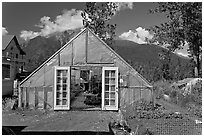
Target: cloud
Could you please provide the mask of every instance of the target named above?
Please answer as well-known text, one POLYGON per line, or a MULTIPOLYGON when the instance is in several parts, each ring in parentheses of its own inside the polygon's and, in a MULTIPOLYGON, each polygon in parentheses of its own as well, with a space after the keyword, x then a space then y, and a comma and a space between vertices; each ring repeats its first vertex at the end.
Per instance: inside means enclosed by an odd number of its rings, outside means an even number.
POLYGON ((176 52, 176 54, 186 57, 188 57, 188 54, 181 52, 176 52))
POLYGON ((41 35, 40 34, 40 32, 36 32, 24 30, 22 31, 21 32, 20 37, 24 39, 26 41, 36 37, 37 36, 41 35))
POLYGON ((42 36, 47 37, 51 34, 58 32, 62 32, 66 30, 71 30, 83 27, 83 23, 81 15, 81 11, 79 10, 71 9, 73 10, 64 10, 61 15, 58 15, 53 22, 52 20, 51 22, 51 18, 48 16, 44 16, 40 19, 40 23, 34 26, 40 28, 40 32, 29 31, 25 30, 21 31, 21 33, 20 37, 24 39, 24 40, 28 40, 29 38, 33 38, 39 35, 42 36))
POLYGON ((2 35, 7 35, 8 33, 7 29, 4 27, 2 27, 2 35))
POLYGON ((127 32, 122 33, 119 37, 122 39, 127 40, 129 40, 135 42, 139 44, 143 44, 147 43, 147 41, 153 38, 153 35, 148 32, 150 31, 146 30, 144 29, 146 28, 139 27, 138 28, 134 30, 135 31, 130 30, 127 32))
POLYGON ((125 9, 133 9, 133 2, 118 2, 116 3, 118 7, 117 10, 118 11, 125 9))

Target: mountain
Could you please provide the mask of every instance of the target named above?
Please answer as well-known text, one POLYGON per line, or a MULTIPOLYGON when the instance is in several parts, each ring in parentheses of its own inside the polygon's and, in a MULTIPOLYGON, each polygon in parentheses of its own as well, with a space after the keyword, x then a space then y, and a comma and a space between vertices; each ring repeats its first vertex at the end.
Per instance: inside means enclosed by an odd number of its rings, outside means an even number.
MULTIPOLYGON (((115 40, 112 45, 109 46, 112 48, 122 57, 129 63, 141 74, 147 79, 150 81, 154 81, 158 80, 162 78, 163 70, 163 65, 159 57, 159 53, 161 53, 163 49, 163 48, 156 45, 146 44, 138 44, 131 41, 123 40, 115 40)), ((26 62, 26 70, 31 72, 35 69, 53 54, 61 47, 60 41, 57 39, 56 35, 58 36, 62 36, 64 45, 67 41, 68 41, 80 31, 78 29, 77 31, 67 32, 62 34, 58 34, 51 36, 48 38, 38 36, 26 43, 24 50, 26 53, 26 58, 28 62, 27 64, 26 62)), ((172 53, 171 56, 171 62, 169 62, 170 66, 170 72, 174 80, 175 74, 175 73, 179 73, 180 74, 176 74, 176 78, 179 76, 178 80, 184 77, 188 77, 187 74, 190 74, 190 69, 191 69, 189 65, 190 60, 187 58, 181 57, 176 54, 172 53)))
MULTIPOLYGON (((115 41, 114 41, 111 47, 120 55, 127 61, 129 60, 135 62, 145 63, 150 62, 158 62, 160 61, 159 56, 159 52, 160 54, 163 50, 167 50, 159 46, 152 44, 139 44, 131 41, 125 40, 117 40, 115 41)), ((189 58, 185 57, 172 53, 171 54, 172 58, 174 61, 178 59, 180 59, 185 62, 189 62, 189 58)))
POLYGON ((59 37, 62 38, 62 45, 63 45, 76 35, 80 30, 81 29, 76 29, 78 30, 69 30, 61 33, 57 33, 53 34, 46 38, 47 37, 38 36, 23 44, 23 49, 26 53, 25 60, 26 58, 27 62, 25 68, 27 71, 31 72, 35 69, 46 60, 59 49, 60 49, 61 45, 61 41, 60 41, 59 37))

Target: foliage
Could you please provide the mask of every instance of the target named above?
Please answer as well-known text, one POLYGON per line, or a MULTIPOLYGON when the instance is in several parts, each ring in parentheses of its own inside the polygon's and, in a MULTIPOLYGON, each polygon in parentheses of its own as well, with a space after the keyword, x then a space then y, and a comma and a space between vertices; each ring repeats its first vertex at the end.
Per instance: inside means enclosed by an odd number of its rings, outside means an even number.
POLYGON ((101 103, 101 97, 97 96, 87 96, 85 100, 84 101, 85 104, 88 105, 100 105, 101 103))
MULTIPOLYGON (((169 21, 158 26, 153 27, 152 29, 155 33, 153 40, 154 42, 156 41, 160 44, 167 47, 170 51, 174 51, 178 49, 180 49, 187 43, 189 46, 188 52, 190 53, 190 56, 193 60, 197 69, 199 77, 200 75, 201 77, 201 67, 200 62, 201 64, 202 46, 202 3, 200 2, 160 2, 162 3, 158 3, 158 7, 156 9, 152 10, 151 9, 151 13, 165 13, 167 18, 169 19, 169 21)), ((196 73, 195 76, 197 76, 196 73)))
POLYGON ((2 100, 2 109, 5 110, 15 110, 18 106, 18 99, 15 97, 3 97, 2 100))
POLYGON ((82 13, 84 27, 88 27, 97 35, 108 44, 108 45, 112 43, 112 41, 115 36, 115 32, 116 24, 109 24, 108 22, 111 18, 111 17, 115 15, 117 7, 117 4, 112 2, 99 3, 95 2, 87 2, 86 5, 86 7, 82 13))
MULTIPOLYGON (((135 102, 133 106, 135 107, 131 107, 133 112, 127 117, 129 120, 132 119, 157 119, 161 118, 168 119, 182 119, 183 117, 183 115, 179 113, 169 112, 167 112, 165 108, 162 106, 158 105, 157 104, 154 108, 152 103, 147 103, 146 101, 142 100, 135 102)), ((130 109, 129 111, 131 111, 130 109)))
POLYGON ((154 82, 153 86, 154 88, 154 92, 155 96, 157 99, 162 98, 163 98, 164 93, 165 94, 170 95, 170 93, 172 89, 170 89, 170 86, 172 82, 164 80, 159 80, 161 81, 154 82))

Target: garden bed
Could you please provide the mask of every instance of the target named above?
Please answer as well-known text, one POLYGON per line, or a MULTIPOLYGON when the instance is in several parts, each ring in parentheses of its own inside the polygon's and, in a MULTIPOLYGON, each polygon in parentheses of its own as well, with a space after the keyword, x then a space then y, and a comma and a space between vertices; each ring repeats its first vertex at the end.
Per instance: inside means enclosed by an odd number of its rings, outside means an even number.
POLYGON ((123 112, 126 120, 131 129, 134 134, 143 135, 145 134, 150 135, 198 135, 202 134, 202 124, 200 123, 196 123, 194 120, 190 119, 183 114, 181 113, 166 109, 164 106, 158 105, 154 106, 153 108, 151 104, 144 103, 146 102, 143 101, 139 101, 141 102, 137 102, 126 108, 126 112, 123 112))

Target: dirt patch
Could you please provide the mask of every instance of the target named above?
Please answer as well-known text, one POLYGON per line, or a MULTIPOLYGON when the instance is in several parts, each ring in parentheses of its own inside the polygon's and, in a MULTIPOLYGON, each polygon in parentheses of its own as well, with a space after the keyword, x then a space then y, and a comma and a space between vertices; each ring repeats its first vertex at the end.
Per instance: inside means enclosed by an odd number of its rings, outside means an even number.
POLYGON ((88 134, 89 132, 93 134, 97 133, 98 134, 104 134, 109 133, 109 129, 108 124, 111 121, 117 120, 118 118, 118 112, 106 111, 47 111, 49 112, 41 111, 36 111, 32 110, 34 111, 22 111, 16 112, 18 111, 3 112, 2 119, 2 125, 5 126, 25 126, 25 127, 20 133, 20 134, 33 133, 33 132, 38 133, 42 133, 46 134, 48 132, 56 132, 66 134, 64 133, 71 134, 77 134, 76 130, 77 131, 81 131, 79 133, 86 133, 88 134))

